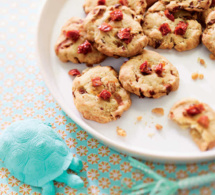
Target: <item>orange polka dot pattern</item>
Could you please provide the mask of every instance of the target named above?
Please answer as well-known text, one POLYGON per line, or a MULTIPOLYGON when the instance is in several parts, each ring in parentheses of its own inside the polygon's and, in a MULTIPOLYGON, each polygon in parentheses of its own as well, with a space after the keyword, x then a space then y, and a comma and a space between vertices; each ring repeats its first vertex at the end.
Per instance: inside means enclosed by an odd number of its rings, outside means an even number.
MULTIPOLYGON (((29 118, 37 118, 52 124, 53 129, 63 138, 73 154, 82 160, 85 168, 81 171, 80 175, 84 182, 85 189, 79 190, 74 190, 64 184, 55 182, 56 195, 98 195, 102 194, 121 195, 123 190, 121 185, 122 181, 130 187, 136 184, 151 182, 153 180, 143 173, 131 166, 126 156, 118 153, 103 145, 93 138, 71 120, 61 109, 47 89, 43 81, 36 62, 35 47, 35 28, 39 10, 43 0, 11 0, 7 1, 1 1, 0 12, 0 134, 13 122, 29 118)), ((211 172, 215 172, 215 162, 204 163, 188 165, 165 165, 157 163, 146 162, 146 164, 158 173, 172 180, 181 179, 191 176, 199 175, 211 172)), ((19 181, 11 174, 0 160, 0 195, 41 195, 41 189, 30 186, 19 181)), ((194 194, 199 194, 206 195, 215 194, 215 183, 210 185, 189 190, 181 190, 177 193, 181 195, 194 194)))

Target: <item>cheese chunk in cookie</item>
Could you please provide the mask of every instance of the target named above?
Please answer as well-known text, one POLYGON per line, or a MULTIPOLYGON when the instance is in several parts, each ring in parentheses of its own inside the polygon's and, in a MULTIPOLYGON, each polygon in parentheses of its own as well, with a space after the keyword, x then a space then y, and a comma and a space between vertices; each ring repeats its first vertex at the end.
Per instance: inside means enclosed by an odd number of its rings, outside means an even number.
POLYGON ((202 151, 204 151, 213 148, 215 145, 215 111, 206 104, 198 101, 199 100, 193 99, 184 99, 175 104, 171 109, 169 114, 169 118, 176 122, 180 127, 184 128, 188 128, 190 129, 190 133, 194 141, 202 151))
POLYGON ((87 38, 91 41, 95 41, 95 45, 98 50, 108 56, 117 57, 130 57, 138 54, 142 52, 144 47, 147 45, 148 41, 147 37, 144 34, 142 28, 140 24, 141 17, 137 16, 134 11, 127 7, 118 5, 110 7, 103 6, 99 6, 93 9, 87 16, 84 23, 84 26, 87 32, 87 38))
POLYGON ((131 102, 130 95, 126 90, 122 88, 119 82, 117 73, 112 67, 108 66, 103 67, 99 66, 94 67, 86 69, 82 74, 74 79, 73 83, 72 92, 73 90, 74 103, 79 112, 83 115, 84 118, 95 121, 101 123, 107 123, 115 120, 121 117, 124 111, 125 111, 131 106, 131 102))
POLYGON ((101 53, 87 40, 86 36, 86 32, 84 31, 83 24, 84 20, 76 17, 72 17, 71 20, 70 18, 62 28, 61 33, 59 37, 55 46, 55 52, 61 61, 65 62, 70 61, 74 63, 82 63, 93 64, 97 64, 103 61, 106 57, 105 55, 101 53))
POLYGON ((166 4, 168 10, 174 11, 175 10, 184 9, 188 11, 194 11, 201 12, 208 9, 210 6, 212 2, 212 0, 161 0, 162 3, 166 4))
POLYGON ((146 0, 85 0, 85 3, 83 7, 85 11, 87 14, 97 6, 102 5, 104 5, 108 7, 110 6, 114 6, 118 4, 126 6, 133 10, 137 14, 144 14, 145 10, 147 6, 146 0))
POLYGON ((168 95, 172 91, 176 91, 179 86, 179 75, 177 69, 164 57, 157 53, 152 51, 145 50, 141 55, 136 56, 132 58, 126 62, 121 66, 119 75, 119 79, 125 89, 130 92, 142 97, 158 98, 162 96, 168 95))
POLYGON ((190 50, 197 47, 199 45, 202 32, 202 28, 200 24, 196 20, 196 15, 185 11, 179 11, 175 13, 171 12, 167 9, 165 5, 160 2, 156 2, 152 7, 151 6, 145 16, 143 24, 143 29, 144 33, 148 36, 149 40, 149 45, 155 48, 164 49, 170 49, 174 48, 179 51, 183 51, 190 50))
POLYGON ((206 28, 203 33, 202 40, 203 44, 207 47, 209 51, 213 53, 215 56, 215 5, 203 13, 203 17, 206 24, 206 28))

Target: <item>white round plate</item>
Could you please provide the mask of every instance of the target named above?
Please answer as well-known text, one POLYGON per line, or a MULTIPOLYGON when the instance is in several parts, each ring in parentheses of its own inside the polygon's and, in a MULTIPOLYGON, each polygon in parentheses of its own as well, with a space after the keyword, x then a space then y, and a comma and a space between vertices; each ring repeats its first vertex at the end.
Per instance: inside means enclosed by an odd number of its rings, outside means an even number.
MULTIPOLYGON (((62 63, 56 56, 54 50, 54 46, 62 26, 70 17, 75 16, 84 18, 85 14, 82 7, 84 0, 46 0, 40 15, 38 24, 37 41, 37 47, 39 64, 45 83, 56 100, 65 112, 78 124, 85 130, 103 143, 118 151, 137 157, 149 160, 164 162, 175 162, 180 163, 200 161, 205 161, 215 159, 215 149, 205 152, 201 152, 191 138, 188 130, 183 130, 168 119, 167 115, 172 105, 183 98, 190 97, 196 98, 208 104, 215 109, 215 103, 214 99, 215 95, 215 68, 214 61, 209 59, 209 53, 206 48, 202 45, 192 51, 182 52, 181 53, 174 50, 156 50, 157 52, 166 57, 177 67, 180 75, 180 86, 178 91, 170 93, 170 95, 159 99, 151 99, 147 98, 141 99, 134 95, 131 95, 132 101, 132 105, 130 109, 124 113, 119 120, 106 124, 101 124, 84 119, 74 106, 72 92, 72 83, 73 79, 67 74, 70 69, 76 68, 81 71, 87 68, 85 64, 62 63), (151 112, 152 108, 161 107, 165 109, 165 116, 161 117, 154 116, 151 112), (197 71, 204 74, 205 80, 192 81, 191 74, 197 71), (127 137, 121 137, 117 135, 116 131, 117 126, 127 131, 127 137), (206 60, 207 68, 202 67, 197 60, 200 57, 206 60), (159 132, 154 128, 157 123, 163 125, 163 130, 159 132), (143 120, 136 123, 138 116, 142 116, 143 120)), ((108 58, 101 65, 112 65, 117 71, 125 60, 125 58, 116 59, 112 58, 108 58)), ((147 49, 153 49, 149 47, 147 49)))

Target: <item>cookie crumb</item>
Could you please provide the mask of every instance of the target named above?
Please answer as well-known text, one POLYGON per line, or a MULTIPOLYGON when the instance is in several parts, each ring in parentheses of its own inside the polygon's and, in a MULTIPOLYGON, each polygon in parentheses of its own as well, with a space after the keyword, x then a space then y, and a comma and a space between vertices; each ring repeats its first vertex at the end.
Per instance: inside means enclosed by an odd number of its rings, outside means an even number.
POLYGON ((126 131, 118 127, 117 126, 117 130, 116 130, 118 135, 124 137, 128 136, 127 135, 126 131))
POLYGON ((200 74, 198 75, 199 79, 202 79, 200 80, 204 79, 204 75, 203 74, 200 74))
POLYGON ((199 75, 196 71, 195 73, 192 73, 192 78, 193 80, 197 80, 199 75))
POLYGON ((147 135, 151 138, 156 134, 154 133, 150 133, 147 135))
POLYGON ((154 108, 154 110, 153 108, 151 112, 158 115, 162 115, 163 117, 164 113, 164 109, 162 108, 154 108))
POLYGON ((163 128, 163 126, 159 124, 155 124, 157 125, 155 126, 158 131, 162 130, 163 128))
POLYGON ((141 121, 143 117, 142 116, 138 116, 137 119, 137 121, 141 121))
POLYGON ((209 57, 210 57, 211 60, 215 60, 215 55, 211 53, 209 57))
POLYGON ((204 59, 198 58, 198 62, 203 66, 206 67, 206 63, 205 63, 204 59))

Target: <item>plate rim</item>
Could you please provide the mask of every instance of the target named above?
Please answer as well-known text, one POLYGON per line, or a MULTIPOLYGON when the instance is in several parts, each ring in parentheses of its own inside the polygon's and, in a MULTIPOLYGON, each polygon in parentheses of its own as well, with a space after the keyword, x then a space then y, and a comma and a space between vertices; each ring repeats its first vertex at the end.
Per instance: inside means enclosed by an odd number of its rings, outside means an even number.
POLYGON ((190 154, 185 154, 183 155, 179 154, 175 155, 174 152, 170 152, 166 153, 147 150, 145 149, 141 150, 136 148, 132 149, 126 146, 119 144, 103 135, 91 127, 90 127, 83 123, 81 119, 80 119, 74 115, 72 115, 71 111, 61 103, 63 99, 62 100, 63 97, 59 94, 55 93, 55 88, 57 89, 56 85, 53 87, 49 81, 44 67, 42 61, 42 59, 40 51, 40 33, 41 29, 40 27, 43 21, 42 21, 44 13, 45 13, 49 6, 48 5, 52 2, 53 5, 53 0, 45 0, 41 6, 38 16, 37 24, 36 29, 36 35, 35 40, 36 40, 35 44, 37 60, 37 64, 39 68, 46 86, 54 98, 56 102, 60 105, 63 111, 76 123, 86 131, 93 137, 97 139, 102 143, 108 146, 112 149, 121 153, 123 153, 136 157, 146 160, 154 161, 156 162, 173 163, 177 163, 181 164, 206 161, 215 159, 215 151, 208 151, 204 153, 202 153, 196 154, 190 157, 190 154))

